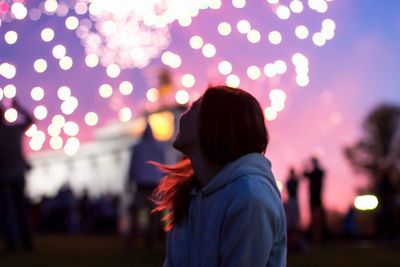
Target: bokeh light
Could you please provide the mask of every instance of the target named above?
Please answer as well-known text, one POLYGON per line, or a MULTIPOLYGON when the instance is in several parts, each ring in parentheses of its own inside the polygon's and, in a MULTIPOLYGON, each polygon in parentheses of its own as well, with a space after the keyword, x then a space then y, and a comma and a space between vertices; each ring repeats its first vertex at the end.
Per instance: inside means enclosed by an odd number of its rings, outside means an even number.
POLYGON ((68 4, 64 2, 60 2, 58 5, 56 12, 56 15, 60 17, 63 17, 67 15, 69 11, 69 6, 68 4))
POLYGON ((67 56, 62 57, 59 61, 59 65, 62 70, 67 70, 71 69, 73 65, 73 61, 71 57, 67 56))
POLYGON ((183 17, 178 19, 178 23, 183 27, 187 27, 191 25, 192 21, 193 20, 189 17, 183 17))
POLYGON ((107 66, 106 71, 107 75, 111 78, 115 78, 119 76, 120 72, 120 69, 118 65, 114 64, 109 64, 111 65, 107 66))
POLYGON ((232 64, 228 61, 224 60, 226 61, 221 61, 218 66, 218 71, 223 75, 227 75, 231 73, 232 71, 232 64))
POLYGON ((36 119, 41 120, 45 119, 47 116, 47 108, 45 106, 41 105, 37 106, 34 110, 34 115, 36 119))
POLYGON ((325 19, 322 23, 322 27, 321 34, 323 35, 324 39, 328 40, 332 40, 335 34, 335 30, 336 26, 334 21, 331 19, 325 19))
POLYGON ((282 193, 283 188, 284 190, 284 186, 282 182, 283 181, 281 181, 277 179, 276 178, 276 183, 278 190, 282 193))
POLYGON ((237 29, 240 33, 245 34, 247 34, 251 29, 251 25, 249 21, 247 20, 240 20, 237 24, 237 29))
POLYGON ((183 105, 189 102, 190 96, 189 98, 189 93, 185 90, 181 89, 183 90, 178 90, 175 95, 175 99, 177 103, 183 105))
MULTIPOLYGON (((274 87, 284 87, 291 83, 303 88, 310 83, 310 68, 307 57, 301 53, 287 54, 286 45, 293 46, 291 36, 294 32, 296 39, 309 39, 297 43, 321 46, 334 37, 336 25, 333 19, 325 17, 318 21, 317 27, 296 14, 304 12, 307 6, 314 12, 325 13, 329 3, 322 0, 311 0, 307 2, 298 0, 266 0, 264 4, 268 5, 273 20, 280 22, 284 27, 270 21, 268 15, 264 19, 265 25, 250 16, 245 16, 254 3, 244 0, 233 0, 225 2, 218 0, 192 1, 171 0, 161 1, 163 8, 156 7, 156 1, 147 3, 145 7, 140 1, 124 2, 122 6, 106 1, 79 0, 72 3, 53 0, 45 0, 38 6, 25 6, 24 1, 14 1, 10 6, 10 19, 2 19, 0 23, 10 23, 14 19, 23 19, 28 15, 31 22, 40 20, 39 36, 35 36, 41 47, 46 47, 52 57, 47 56, 48 52, 32 52, 34 58, 27 64, 33 64, 33 73, 44 78, 50 75, 59 75, 61 84, 66 84, 74 88, 74 96, 69 87, 54 83, 44 84, 36 82, 30 85, 30 101, 40 101, 40 105, 36 107, 36 117, 42 118, 38 123, 39 129, 48 129, 54 139, 52 149, 69 146, 59 135, 66 122, 63 115, 74 115, 75 122, 79 127, 82 122, 89 126, 96 126, 103 115, 94 110, 90 112, 78 109, 79 102, 83 96, 83 92, 98 91, 99 97, 110 100, 102 101, 108 110, 123 122, 128 121, 127 110, 128 97, 133 93, 133 84, 137 84, 137 94, 131 97, 143 97, 142 88, 149 88, 145 93, 146 100, 154 104, 147 103, 143 106, 151 108, 159 106, 158 102, 165 104, 174 99, 167 94, 175 94, 175 102, 185 104, 202 92, 187 90, 204 82, 200 75, 204 75, 209 79, 218 83, 222 81, 235 88, 250 81, 265 82, 274 87), (207 8, 212 12, 224 12, 218 9, 232 8, 243 9, 234 11, 239 15, 232 17, 219 17, 208 26, 215 33, 202 38, 204 32, 198 30, 197 16, 207 8), (281 52, 267 53, 264 59, 256 61, 251 60, 243 66, 243 61, 231 56, 231 51, 237 51, 236 44, 243 50, 243 56, 252 49, 276 49, 281 52), (157 85, 157 80, 149 77, 154 77, 154 66, 146 68, 153 58, 156 66, 159 59, 173 78, 164 85, 157 85), (73 75, 79 73, 79 79, 86 80, 85 76, 90 77, 89 71, 97 72, 99 81, 93 87, 90 82, 84 90, 75 84, 73 75), (171 22, 181 28, 186 51, 172 42, 177 29, 171 30, 171 22), (73 34, 85 53, 83 64, 77 56, 75 44, 63 37, 73 34), (50 103, 53 89, 58 87, 56 104, 50 103), (64 27, 58 27, 53 23, 58 19, 64 27), (209 66, 199 73, 197 66, 209 66), (144 82, 137 78, 138 73, 145 77, 144 82), (49 115, 53 118, 51 123, 46 119, 49 115), (244 36, 232 33, 235 29, 244 36), (126 69, 132 69, 134 74, 130 74, 126 69), (220 40, 229 41, 229 46, 220 40), (287 66, 292 59, 293 66, 287 66), (49 19, 49 23, 45 23, 44 18, 49 19), (268 42, 259 44, 262 39, 268 42), (105 79, 101 80, 101 73, 105 79), (59 67, 53 69, 58 63, 59 67), (116 95, 114 90, 119 90, 116 95)), ((10 27, 3 32, 6 49, 18 49, 20 44, 10 45, 24 40, 25 34, 20 28, 10 27)), ((13 79, 21 69, 21 73, 25 74, 25 70, 10 59, 10 62, 0 62, 0 75, 8 79, 13 79)), ((286 101, 271 100, 268 107, 277 113, 283 111, 286 101)), ((17 91, 14 84, 14 90, 6 86, 1 91, 1 97, 14 98, 17 91)), ((33 137, 32 146, 36 149, 46 147, 42 137, 33 137)), ((18 89, 18 96, 26 93, 26 89, 18 89)), ((138 110, 143 107, 139 103, 138 110)), ((75 137, 79 139, 79 133, 75 137)))
POLYGON ((300 25, 296 27, 295 32, 296 36, 300 39, 306 39, 308 37, 309 33, 308 29, 307 27, 303 25, 300 25))
POLYGON ((77 123, 72 121, 67 121, 64 126, 63 129, 64 133, 68 136, 74 136, 78 135, 79 131, 79 127, 77 123))
POLYGON ((254 29, 251 29, 247 34, 247 38, 250 43, 258 43, 260 41, 261 37, 261 35, 259 31, 254 29))
POLYGON ((320 13, 324 13, 328 10, 328 6, 327 2, 324 1, 326 0, 308 0, 308 5, 310 8, 311 9, 316 11, 320 13))
POLYGON ((14 2, 11 7, 11 10, 13 14, 16 19, 20 20, 24 19, 27 15, 28 12, 26 8, 22 3, 18 2, 14 2))
POLYGON ((44 133, 41 131, 36 131, 34 135, 29 142, 29 147, 34 151, 38 151, 42 149, 44 143, 46 138, 44 133))
POLYGON ((208 43, 203 46, 202 51, 203 55, 208 58, 214 57, 216 53, 216 49, 214 45, 209 43, 208 43))
POLYGON ((277 16, 281 19, 284 20, 288 19, 290 16, 290 10, 287 6, 281 5, 283 6, 279 6, 276 11, 277 16))
POLYGON ((60 128, 64 127, 66 121, 65 120, 64 116, 59 114, 55 115, 52 119, 52 123, 60 127, 60 128))
POLYGON ((133 90, 133 86, 131 82, 127 81, 122 81, 124 82, 121 82, 119 86, 119 90, 122 95, 129 95, 131 94, 133 90))
POLYGON ((42 72, 46 71, 47 67, 47 63, 45 59, 36 59, 34 63, 34 67, 35 71, 39 73, 44 73, 42 72))
POLYGON ((169 51, 167 51, 162 54, 161 59, 163 63, 164 64, 172 68, 177 68, 181 65, 182 61, 180 56, 173 53, 169 51))
POLYGON ((6 121, 11 123, 16 121, 18 117, 18 113, 16 109, 14 108, 8 108, 4 113, 4 117, 6 121))
POLYGON ((107 98, 111 97, 111 96, 113 92, 113 87, 112 89, 111 85, 107 84, 102 84, 99 88, 99 95, 103 98, 107 98))
POLYGON ((216 9, 214 10, 220 9, 222 5, 222 1, 220 0, 210 0, 208 4, 210 5, 208 6, 212 9, 216 9))
POLYGON ((57 95, 60 100, 65 100, 69 97, 71 96, 71 89, 69 87, 65 86, 60 86, 62 87, 59 87, 57 91, 57 95))
POLYGON ((64 146, 64 151, 66 155, 71 156, 75 155, 78 151, 80 147, 80 142, 78 138, 74 137, 69 137, 66 142, 64 146))
POLYGON ((277 74, 274 64, 269 63, 265 65, 263 71, 264 69, 264 73, 267 77, 271 78, 277 75, 277 74))
POLYGON ((49 42, 53 40, 55 35, 54 31, 52 30, 54 29, 48 28, 44 28, 41 32, 41 37, 44 42, 49 42))
POLYGON ((58 6, 58 2, 55 0, 45 0, 44 5, 45 10, 49 13, 53 13, 56 12, 58 6))
MULTIPOLYGON (((151 118, 150 114, 166 107, 171 107, 178 103, 184 105, 197 98, 208 84, 226 84, 232 87, 243 87, 260 99, 266 120, 287 120, 296 108, 303 108, 301 102, 297 102, 297 97, 314 96, 312 80, 316 77, 315 68, 324 62, 315 64, 315 49, 322 56, 329 47, 316 48, 324 40, 327 44, 335 35, 335 8, 328 14, 317 14, 325 9, 324 4, 309 3, 313 9, 309 8, 308 0, 268 0, 256 1, 234 0, 174 0, 134 1, 78 0, 74 1, 56 0, 25 1, 6 0, 10 7, 17 2, 21 2, 13 9, 27 17, 22 21, 17 21, 12 11, 0 14, 0 39, 2 46, 0 65, 0 78, 10 79, 0 85, 0 98, 4 97, 5 106, 10 106, 11 100, 4 96, 4 85, 13 83, 16 88, 17 98, 38 118, 34 130, 29 131, 29 148, 33 151, 52 149, 54 154, 77 155, 82 141, 85 152, 75 159, 80 160, 87 156, 86 149, 91 149, 92 145, 84 146, 84 142, 97 144, 99 140, 119 127, 120 122, 130 122, 122 125, 130 131, 136 120, 151 118), (285 97, 276 97, 274 91, 281 90, 285 97), (34 67, 34 62, 40 58, 45 61, 34 67), (319 37, 315 45, 313 37, 316 32, 319 37), (11 32, 16 32, 17 38, 13 41, 11 32), (307 89, 299 88, 310 85, 307 89)), ((347 116, 337 107, 332 107, 327 117, 329 126, 338 125, 347 116)), ((158 126, 159 132, 175 132, 165 128, 158 126)), ((32 158, 41 157, 42 153, 31 153, 32 158)), ((159 115, 157 122, 166 121, 159 115)), ((271 127, 281 127, 279 121, 271 127)), ((331 7, 332 2, 324 1, 331 7)))
MULTIPOLYGON (((152 58, 158 57, 161 52, 167 48, 171 40, 168 25, 174 21, 178 22, 181 27, 189 27, 192 23, 192 18, 197 16, 201 8, 205 8, 203 1, 181 1, 171 0, 169 1, 152 1, 145 4, 138 1, 124 1, 123 9, 120 8, 121 4, 112 4, 106 1, 95 1, 89 5, 89 10, 90 16, 95 24, 92 28, 97 30, 89 29, 80 37, 84 46, 86 51, 97 54, 100 58, 101 62, 109 60, 106 65, 113 64, 117 64, 121 69, 138 67, 142 68, 146 66, 152 58), (131 57, 126 57, 129 53, 131 57), (94 38, 98 41, 93 42, 94 38)), ((207 4, 212 9, 218 9, 222 5, 221 1, 213 1, 207 4)), ((83 13, 87 7, 82 6, 83 13)))
POLYGON ((74 17, 76 16, 71 16, 69 17, 65 20, 65 22, 66 28, 70 30, 74 30, 79 26, 79 22, 78 18, 74 17))
POLYGON ((63 146, 63 139, 59 136, 52 136, 50 139, 49 143, 51 148, 54 150, 60 150, 63 146))
POLYGON ((79 15, 81 15, 85 14, 88 10, 87 4, 84 2, 77 2, 74 7, 75 12, 79 15))
POLYGON ((127 122, 131 120, 132 116, 132 112, 130 108, 128 107, 124 107, 119 111, 118 115, 121 122, 127 122))
POLYGON ((223 35, 221 36, 226 36, 230 34, 232 30, 231 25, 227 22, 221 22, 218 26, 218 30, 219 34, 223 35))
POLYGON ((61 107, 61 111, 66 115, 70 115, 75 111, 78 106, 78 100, 76 97, 72 96, 71 96, 66 99, 66 100, 62 102, 61 107))
POLYGON ((315 33, 314 33, 312 37, 313 43, 317 46, 322 46, 326 43, 326 39, 325 39, 323 34, 319 32, 315 33))
POLYGON ((88 112, 85 116, 85 123, 89 126, 95 126, 98 122, 99 119, 97 114, 94 112, 88 112))
POLYGON ((17 90, 15 86, 16 85, 10 84, 6 85, 3 89, 3 93, 4 97, 9 98, 7 99, 11 99, 15 97, 16 95, 17 90))
POLYGON ((146 93, 146 97, 149 102, 157 102, 159 98, 159 90, 155 88, 150 88, 146 93))
POLYGON ((203 46, 204 42, 202 38, 203 37, 197 36, 199 35, 195 35, 190 38, 190 46, 194 49, 199 49, 203 46))
POLYGON ((33 137, 36 132, 38 129, 37 130, 37 125, 33 123, 25 132, 25 135, 29 137, 33 137))
POLYGON ((97 55, 93 54, 88 54, 85 58, 85 62, 88 67, 93 68, 97 66, 99 62, 99 59, 97 55))
POLYGON ((271 31, 268 35, 268 39, 270 43, 276 45, 280 44, 282 40, 282 36, 280 32, 276 31, 271 31))
POLYGON ((169 141, 173 137, 175 132, 174 121, 174 115, 172 112, 168 111, 161 111, 163 112, 158 112, 150 114, 148 118, 148 121, 150 125, 153 130, 154 138, 159 141, 169 141))
POLYGON ((29 12, 29 17, 32 21, 36 21, 40 19, 42 14, 41 10, 38 8, 32 8, 29 12))
POLYGON ((285 106, 285 102, 281 102, 275 101, 273 102, 271 102, 271 108, 277 112, 280 112, 284 110, 285 106))
POLYGON ((232 5, 236 8, 244 8, 246 5, 246 0, 232 0, 232 5))
POLYGON ((282 60, 278 60, 274 62, 274 69, 276 73, 280 75, 284 74, 287 70, 287 64, 282 60))
POLYGON ((309 77, 306 75, 305 75, 299 74, 301 75, 296 75, 296 82, 300 87, 304 87, 308 85, 309 83, 309 77))
POLYGON ((51 137, 58 136, 61 134, 61 127, 59 125, 52 123, 48 126, 47 130, 48 132, 48 133, 51 137))
POLYGON ((324 19, 322 23, 322 27, 324 30, 324 28, 330 31, 334 31, 336 27, 336 26, 335 22, 331 19, 324 19))
POLYGON ((286 98, 287 98, 286 94, 283 90, 279 89, 272 89, 269 94, 269 99, 270 97, 271 102, 285 102, 286 98))
POLYGON ((194 86, 195 82, 195 78, 192 74, 188 73, 186 74, 184 74, 181 78, 181 82, 184 87, 189 88, 194 86))
POLYGON ((66 50, 65 46, 64 46, 60 44, 56 45, 55 45, 52 50, 52 55, 53 53, 54 58, 59 59, 63 58, 66 54, 66 50))
POLYGON ((226 80, 226 84, 231 87, 236 88, 240 86, 240 80, 239 76, 238 76, 235 74, 231 74, 227 76, 226 80))
POLYGON ((247 73, 248 77, 253 80, 257 80, 260 76, 261 74, 260 69, 256 66, 250 66, 249 68, 248 66, 247 73))
POLYGON ((18 35, 17 32, 13 31, 8 31, 4 36, 4 38, 6 42, 6 43, 11 45, 16 43, 18 39, 18 35))
POLYGON ((291 0, 289 7, 290 5, 290 10, 295 13, 300 13, 302 12, 304 8, 303 3, 299 0, 293 0, 292 2, 291 0))
POLYGON ((354 205, 356 208, 356 209, 364 211, 373 210, 377 208, 379 203, 377 197, 373 195, 359 195, 361 196, 357 196, 354 200, 354 205))
POLYGON ((274 120, 277 118, 277 113, 272 107, 268 107, 264 109, 264 114, 265 118, 269 121, 273 121, 274 120))
POLYGON ((16 74, 16 70, 15 66, 6 62, 7 63, 4 63, 0 64, 0 75, 6 78, 6 79, 10 79, 14 78, 16 74))

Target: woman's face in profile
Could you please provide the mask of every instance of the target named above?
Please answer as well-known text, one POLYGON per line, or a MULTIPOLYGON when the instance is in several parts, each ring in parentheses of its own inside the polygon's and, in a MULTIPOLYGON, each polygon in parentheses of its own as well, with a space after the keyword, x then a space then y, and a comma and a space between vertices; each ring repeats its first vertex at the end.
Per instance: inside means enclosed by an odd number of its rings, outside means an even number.
POLYGON ((193 147, 198 143, 199 115, 200 108, 201 102, 201 97, 199 99, 192 103, 191 107, 181 114, 179 122, 179 126, 178 133, 174 141, 173 146, 178 150, 185 154, 193 147))

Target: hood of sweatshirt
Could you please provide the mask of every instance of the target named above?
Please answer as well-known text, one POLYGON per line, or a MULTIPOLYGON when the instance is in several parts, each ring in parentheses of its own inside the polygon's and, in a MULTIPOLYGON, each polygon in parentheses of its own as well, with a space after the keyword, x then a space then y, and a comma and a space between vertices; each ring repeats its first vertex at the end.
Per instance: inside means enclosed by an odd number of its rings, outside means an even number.
POLYGON ((258 153, 251 153, 243 156, 229 163, 222 168, 217 174, 205 187, 201 189, 203 195, 208 195, 213 193, 223 188, 228 184, 241 177, 247 175, 252 175, 261 176, 265 178, 269 182, 270 182, 278 194, 280 196, 280 192, 276 184, 275 178, 272 173, 270 161, 264 156, 258 153))

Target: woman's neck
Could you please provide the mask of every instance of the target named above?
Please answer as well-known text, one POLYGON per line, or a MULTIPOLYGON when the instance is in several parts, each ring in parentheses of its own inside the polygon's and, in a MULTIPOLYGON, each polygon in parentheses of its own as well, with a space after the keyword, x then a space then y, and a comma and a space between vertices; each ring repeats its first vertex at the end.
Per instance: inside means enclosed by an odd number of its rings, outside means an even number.
POLYGON ((198 181, 200 184, 201 188, 205 187, 220 170, 221 168, 207 161, 204 156, 201 152, 200 150, 194 150, 188 156, 191 161, 191 164, 198 181))

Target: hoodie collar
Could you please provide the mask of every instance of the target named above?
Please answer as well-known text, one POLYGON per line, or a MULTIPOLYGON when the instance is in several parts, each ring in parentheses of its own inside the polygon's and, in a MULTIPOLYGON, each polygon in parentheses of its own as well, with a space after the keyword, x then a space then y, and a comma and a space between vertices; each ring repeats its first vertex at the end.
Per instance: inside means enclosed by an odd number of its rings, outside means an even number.
MULTIPOLYGON (((273 185, 275 189, 279 192, 274 178, 271 169, 271 164, 269 160, 261 154, 257 153, 250 153, 252 154, 247 154, 229 163, 222 168, 211 180, 205 187, 200 190, 204 195, 208 195, 224 187, 238 178, 245 175, 259 175, 264 177, 273 185)), ((193 195, 197 190, 194 187, 191 194, 193 195)))

